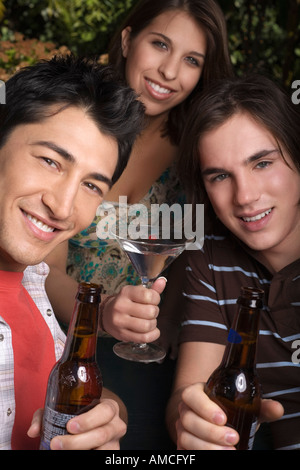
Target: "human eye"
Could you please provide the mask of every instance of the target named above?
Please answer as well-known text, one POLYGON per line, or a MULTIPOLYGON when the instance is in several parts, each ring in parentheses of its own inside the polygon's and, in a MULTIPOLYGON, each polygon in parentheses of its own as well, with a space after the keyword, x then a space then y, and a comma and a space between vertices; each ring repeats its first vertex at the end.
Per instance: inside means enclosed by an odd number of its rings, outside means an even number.
POLYGON ((48 157, 40 157, 43 163, 47 166, 51 167, 55 169, 58 169, 59 166, 57 162, 52 159, 48 157))
POLYGON ((152 44, 156 47, 160 49, 167 50, 168 48, 167 44, 164 41, 160 40, 156 40, 152 41, 152 44))
POLYGON ((91 192, 101 197, 103 197, 103 191, 97 186, 90 182, 85 182, 84 184, 87 189, 91 192))
POLYGON ((273 163, 270 161, 264 161, 266 160, 259 162, 256 166, 256 168, 263 169, 268 167, 273 163))
POLYGON ((200 64, 198 60, 191 56, 187 57, 186 56, 186 61, 191 65, 196 67, 200 67, 200 64))
POLYGON ((212 183, 217 182, 221 182, 228 178, 230 176, 227 174, 220 174, 212 176, 210 180, 212 183))

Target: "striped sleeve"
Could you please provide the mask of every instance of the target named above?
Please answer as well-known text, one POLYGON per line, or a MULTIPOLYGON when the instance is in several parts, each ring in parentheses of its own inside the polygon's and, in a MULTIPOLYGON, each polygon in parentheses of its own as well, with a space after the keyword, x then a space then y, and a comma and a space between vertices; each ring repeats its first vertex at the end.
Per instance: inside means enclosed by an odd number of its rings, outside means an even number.
POLYGON ((184 306, 183 319, 181 327, 180 342, 193 341, 201 341, 225 344, 227 338, 228 326, 223 314, 221 306, 225 304, 235 304, 237 299, 221 298, 217 291, 214 276, 214 271, 210 268, 203 250, 195 252, 189 252, 189 261, 186 270, 186 276, 183 294, 184 298, 184 306))
POLYGON ((242 286, 260 287, 264 289, 268 288, 270 281, 250 263, 247 255, 241 256, 242 252, 232 239, 225 237, 210 236, 205 238, 203 249, 196 252, 189 252, 189 259, 185 277, 185 285, 183 293, 184 299, 184 308, 180 342, 193 341, 213 342, 219 344, 226 344, 228 330, 231 326, 237 309, 236 304, 242 286))

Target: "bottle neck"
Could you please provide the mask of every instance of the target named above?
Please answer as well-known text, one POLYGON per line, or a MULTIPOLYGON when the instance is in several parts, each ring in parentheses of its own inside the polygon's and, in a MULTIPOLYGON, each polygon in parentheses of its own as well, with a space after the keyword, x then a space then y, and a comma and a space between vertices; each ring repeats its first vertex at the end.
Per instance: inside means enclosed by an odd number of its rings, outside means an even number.
POLYGON ((75 306, 72 318, 69 327, 65 346, 62 358, 62 361, 69 360, 84 360, 95 361, 96 357, 97 334, 98 330, 98 303, 88 303, 77 300, 75 306))
POLYGON ((249 308, 242 306, 240 306, 236 317, 228 336, 228 341, 223 358, 222 365, 224 367, 233 367, 250 369, 255 367, 256 357, 256 350, 258 334, 260 313, 260 308, 249 308))

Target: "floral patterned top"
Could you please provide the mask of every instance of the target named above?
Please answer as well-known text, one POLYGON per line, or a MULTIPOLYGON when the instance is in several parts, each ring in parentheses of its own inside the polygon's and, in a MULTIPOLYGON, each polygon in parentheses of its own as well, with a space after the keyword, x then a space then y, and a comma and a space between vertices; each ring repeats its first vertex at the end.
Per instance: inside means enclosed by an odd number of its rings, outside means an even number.
MULTIPOLYGON (((121 250, 117 242, 113 239, 99 239, 96 232, 97 225, 102 218, 97 214, 90 227, 76 235, 69 243, 69 250, 67 268, 67 273, 78 281, 93 282, 103 285, 103 293, 111 295, 117 293, 124 285, 131 284, 139 284, 140 282, 138 277, 126 254, 121 250)), ((169 167, 152 186, 148 192, 140 202, 150 210, 151 204, 159 204, 166 203, 170 205, 176 203, 184 204, 184 194, 176 170, 176 163, 169 167)), ((118 213, 119 203, 109 203, 110 207, 114 206, 115 212, 118 218, 118 213)), ((100 207, 105 208, 109 204, 104 202, 100 207)))

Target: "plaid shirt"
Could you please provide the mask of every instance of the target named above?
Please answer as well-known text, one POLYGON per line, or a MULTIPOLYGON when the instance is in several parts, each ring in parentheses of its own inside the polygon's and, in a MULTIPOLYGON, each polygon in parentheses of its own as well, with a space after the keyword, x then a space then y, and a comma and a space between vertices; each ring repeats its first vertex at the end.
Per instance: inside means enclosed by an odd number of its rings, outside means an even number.
MULTIPOLYGON (((11 450, 11 438, 14 421, 15 413, 14 384, 14 364, 12 342, 11 331, 9 326, 3 320, 0 315, 0 450, 11 450)), ((24 271, 24 275, 22 283, 36 304, 48 326, 54 339, 56 360, 60 358, 64 347, 65 337, 56 319, 45 290, 45 281, 49 271, 48 267, 44 262, 36 266, 29 267, 24 271)))

